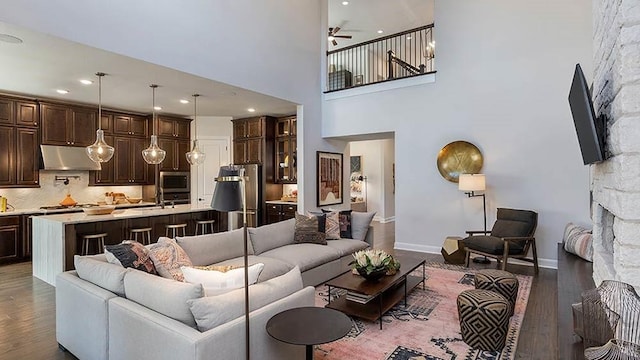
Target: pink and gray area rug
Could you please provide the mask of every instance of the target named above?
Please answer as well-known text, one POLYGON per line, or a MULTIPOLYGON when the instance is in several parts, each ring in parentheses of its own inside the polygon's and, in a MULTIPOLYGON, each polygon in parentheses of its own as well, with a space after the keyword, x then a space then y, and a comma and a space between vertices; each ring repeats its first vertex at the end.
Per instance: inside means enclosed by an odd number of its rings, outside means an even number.
MULTIPOLYGON (((314 358, 325 360, 460 360, 513 360, 515 356, 519 333, 524 316, 531 287, 531 276, 516 275, 519 281, 519 289, 515 312, 510 321, 506 347, 500 352, 490 352, 473 349, 464 343, 461 337, 456 302, 457 295, 464 290, 473 288, 474 270, 451 265, 427 263, 426 272, 427 279, 425 289, 420 285, 409 294, 406 309, 402 301, 383 316, 383 329, 379 330, 379 324, 352 317, 352 329, 344 338, 331 343, 315 346, 314 358)), ((324 306, 327 302, 327 286, 321 285, 316 288, 316 306, 324 306)), ((332 290, 332 296, 338 296, 341 290, 332 290)))

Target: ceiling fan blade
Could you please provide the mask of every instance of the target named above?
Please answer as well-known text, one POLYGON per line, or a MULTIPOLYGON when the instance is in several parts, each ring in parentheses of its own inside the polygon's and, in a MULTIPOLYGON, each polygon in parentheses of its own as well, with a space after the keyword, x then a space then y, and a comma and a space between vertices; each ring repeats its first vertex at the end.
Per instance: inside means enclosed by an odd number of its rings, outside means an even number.
POLYGON ((343 38, 350 39, 353 37, 350 35, 333 35, 333 37, 338 38, 343 38))
POLYGON ((333 34, 337 33, 340 29, 340 27, 337 27, 333 28, 333 34))
POLYGON ((332 41, 333 46, 337 46, 338 44, 336 40, 335 39, 333 40, 332 41))

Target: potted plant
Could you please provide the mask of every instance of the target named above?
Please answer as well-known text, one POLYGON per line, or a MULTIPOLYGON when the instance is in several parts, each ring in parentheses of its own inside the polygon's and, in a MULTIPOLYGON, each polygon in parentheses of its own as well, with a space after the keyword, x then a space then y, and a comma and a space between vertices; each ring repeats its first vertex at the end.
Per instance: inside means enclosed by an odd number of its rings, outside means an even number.
POLYGON ((381 278, 391 270, 394 275, 399 267, 399 263, 393 257, 382 250, 374 249, 368 249, 366 250, 358 251, 351 256, 355 259, 349 263, 355 271, 368 280, 375 281, 379 280, 381 278))

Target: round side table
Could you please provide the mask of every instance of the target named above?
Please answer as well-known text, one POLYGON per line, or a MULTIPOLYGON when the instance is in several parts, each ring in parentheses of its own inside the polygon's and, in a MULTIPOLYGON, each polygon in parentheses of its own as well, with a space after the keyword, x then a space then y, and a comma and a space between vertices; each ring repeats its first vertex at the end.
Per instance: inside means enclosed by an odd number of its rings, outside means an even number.
POLYGON ((320 307, 302 307, 286 310, 273 316, 266 324, 266 330, 270 336, 280 341, 290 344, 306 346, 306 360, 313 360, 313 346, 334 341, 343 337, 351 330, 352 324, 351 319, 344 314, 336 310, 320 307))

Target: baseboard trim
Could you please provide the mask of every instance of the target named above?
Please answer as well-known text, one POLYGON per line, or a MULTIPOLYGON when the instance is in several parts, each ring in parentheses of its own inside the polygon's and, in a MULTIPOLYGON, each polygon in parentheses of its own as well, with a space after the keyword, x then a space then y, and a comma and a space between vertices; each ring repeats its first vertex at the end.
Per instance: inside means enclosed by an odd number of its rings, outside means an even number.
MULTIPOLYGON (((411 251, 434 254, 441 254, 441 247, 435 246, 422 245, 407 243, 395 242, 394 249, 400 250, 411 251)), ((554 269, 557 269, 557 260, 551 259, 547 259, 539 258, 538 263, 539 267, 554 269)), ((512 263, 520 265, 533 266, 533 264, 528 262, 517 260, 519 259, 510 259, 508 263, 512 263)))
POLYGON ((395 216, 390 217, 386 218, 382 218, 382 217, 375 216, 373 219, 373 220, 383 224, 386 223, 395 222, 395 216))

